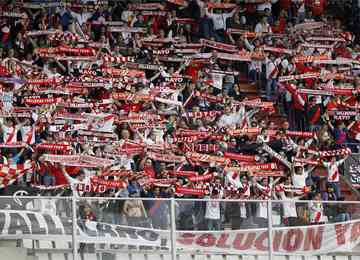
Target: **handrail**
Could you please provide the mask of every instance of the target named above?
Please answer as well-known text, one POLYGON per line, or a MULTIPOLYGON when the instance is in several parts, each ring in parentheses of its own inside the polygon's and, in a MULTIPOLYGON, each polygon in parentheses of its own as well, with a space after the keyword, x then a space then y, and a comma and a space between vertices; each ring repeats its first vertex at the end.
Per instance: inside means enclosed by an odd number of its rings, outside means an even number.
MULTIPOLYGON (((175 198, 174 201, 181 201, 186 202, 193 201, 204 202, 208 201, 217 202, 240 202, 249 203, 254 202, 258 203, 271 201, 273 203, 293 202, 300 203, 306 203, 313 202, 313 200, 293 200, 289 199, 283 200, 269 200, 247 199, 248 200, 240 199, 215 199, 205 198, 201 199, 197 198, 175 198)), ((92 200, 97 200, 101 201, 106 200, 133 200, 154 201, 156 200, 161 201, 171 201, 171 198, 159 198, 137 197, 83 197, 75 198, 75 200, 81 201, 92 200)), ((61 200, 65 200, 67 199, 71 201, 72 197, 67 197, 45 196, 19 196, 15 198, 22 199, 35 199, 33 200, 40 199, 61 200)), ((360 206, 360 201, 318 201, 325 204, 359 204, 360 206)), ((14 196, 0 196, 0 204, 2 199, 14 199, 14 196)))

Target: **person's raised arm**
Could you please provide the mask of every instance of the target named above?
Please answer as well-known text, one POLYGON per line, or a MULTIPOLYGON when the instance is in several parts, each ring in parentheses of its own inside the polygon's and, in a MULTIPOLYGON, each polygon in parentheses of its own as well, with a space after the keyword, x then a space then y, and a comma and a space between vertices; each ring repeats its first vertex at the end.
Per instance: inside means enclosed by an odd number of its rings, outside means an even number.
POLYGON ((61 171, 70 185, 73 183, 74 183, 74 179, 68 174, 64 165, 61 165, 61 171))
POLYGON ((312 166, 310 167, 306 170, 304 170, 305 175, 309 175, 316 167, 317 166, 312 166))
POLYGON ((206 16, 210 17, 208 18, 213 18, 214 16, 214 14, 209 12, 208 8, 205 8, 205 12, 206 16))
POLYGON ((225 17, 228 18, 232 17, 238 12, 239 8, 240 7, 238 7, 234 8, 230 13, 225 14, 225 17))
POLYGON ((339 166, 344 163, 347 158, 347 157, 344 158, 339 160, 335 162, 336 166, 339 166))
POLYGON ((250 51, 254 51, 255 47, 255 46, 251 44, 248 40, 248 38, 244 36, 243 38, 242 36, 242 39, 244 42, 246 48, 250 51))

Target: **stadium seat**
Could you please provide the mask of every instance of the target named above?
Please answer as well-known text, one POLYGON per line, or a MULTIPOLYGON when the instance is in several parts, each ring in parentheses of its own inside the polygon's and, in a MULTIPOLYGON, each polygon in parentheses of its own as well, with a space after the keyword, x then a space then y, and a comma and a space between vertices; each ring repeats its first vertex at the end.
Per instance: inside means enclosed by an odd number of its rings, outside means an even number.
POLYGON ((240 259, 239 256, 235 255, 227 255, 225 259, 228 260, 239 260, 240 259))
POLYGON ((187 254, 185 253, 183 254, 179 254, 178 256, 178 260, 188 260, 192 259, 192 255, 191 254, 187 254))
POLYGON ((307 255, 306 260, 318 260, 319 259, 318 256, 308 256, 307 255))
POLYGON ((224 255, 210 255, 209 260, 223 260, 226 259, 222 256, 224 255))
POLYGON ((351 260, 349 259, 353 260, 357 260, 360 259, 360 256, 351 256, 351 258, 350 258, 347 256, 336 256, 335 259, 338 260, 351 260))
POLYGON ((132 258, 130 259, 135 260, 146 260, 146 255, 142 253, 135 253, 131 254, 132 256, 132 258))
MULTIPOLYGON (((161 255, 157 254, 148 254, 147 256, 147 260, 158 260, 162 259, 161 255)), ((169 255, 167 255, 164 259, 169 259, 167 258, 166 257, 172 257, 169 255)))
MULTIPOLYGON (((243 255, 242 258, 242 260, 257 260, 255 256, 249 255, 243 255)), ((261 260, 263 260, 262 258, 261 260)))
MULTIPOLYGON (((254 259, 259 260, 268 260, 269 258, 269 256, 267 255, 260 255, 258 256, 254 256, 253 255, 254 259)), ((278 260, 278 257, 277 259, 278 256, 274 256, 274 259, 278 260)))
POLYGON ((97 254, 84 254, 83 257, 84 260, 98 260, 98 258, 97 254))
POLYGON ((125 253, 117 253, 115 257, 115 260, 126 260, 130 259, 129 254, 125 253))
POLYGON ((39 240, 38 243, 38 248, 43 249, 51 249, 53 248, 53 244, 52 241, 39 240))
POLYGON ((23 239, 22 242, 22 247, 26 248, 30 248, 31 249, 35 247, 35 241, 31 239, 23 239))
POLYGON ((207 256, 205 255, 194 255, 194 258, 192 259, 197 260, 207 260, 207 256))
MULTIPOLYGON (((273 257, 277 260, 288 260, 288 257, 286 256, 282 256, 276 255, 273 257)), ((299 260, 301 260, 300 258, 299 260)))
POLYGON ((35 255, 38 259, 39 260, 50 260, 49 255, 46 253, 36 253, 36 255, 35 255))
POLYGON ((289 255, 288 260, 303 260, 302 256, 290 256, 289 255))
POLYGON ((58 249, 71 249, 71 243, 64 241, 58 240, 60 241, 55 241, 55 248, 58 249))
POLYGON ((67 260, 67 259, 64 253, 52 253, 51 256, 51 260, 67 260))
POLYGON ((320 260, 333 260, 333 256, 323 255, 324 256, 320 256, 320 260))

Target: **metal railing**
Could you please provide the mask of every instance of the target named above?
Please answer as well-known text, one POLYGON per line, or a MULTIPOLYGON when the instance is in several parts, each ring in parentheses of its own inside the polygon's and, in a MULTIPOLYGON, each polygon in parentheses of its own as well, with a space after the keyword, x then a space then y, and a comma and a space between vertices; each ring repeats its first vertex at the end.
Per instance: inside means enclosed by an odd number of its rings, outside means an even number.
MULTIPOLYGON (((285 238, 292 238, 292 233, 281 236, 281 246, 277 234, 293 228, 302 229, 310 229, 316 224, 332 224, 346 221, 350 223, 359 220, 360 227, 360 201, 307 201, 291 199, 287 200, 245 200, 183 199, 126 198, 84 197, 0 197, 0 220, 4 220, 0 227, 0 239, 22 239, 17 230, 31 233, 22 237, 26 239, 54 239, 58 242, 62 240, 71 242, 73 259, 77 260, 82 251, 95 244, 111 244, 115 246, 128 247, 127 250, 131 250, 135 247, 144 248, 154 248, 155 243, 125 244, 126 240, 117 239, 126 233, 130 240, 138 234, 144 237, 150 234, 160 234, 156 239, 158 248, 169 252, 174 260, 179 253, 188 250, 193 252, 202 248, 201 252, 229 254, 235 254, 245 245, 237 245, 235 249, 225 243, 234 243, 242 237, 261 234, 262 239, 259 247, 264 249, 258 253, 268 255, 270 260, 275 259, 274 255, 283 254, 281 248, 294 247, 293 242, 287 242, 285 238), (70 233, 65 231, 60 235, 52 236, 59 227, 47 227, 47 236, 42 238, 40 234, 33 234, 34 230, 42 228, 52 222, 71 225, 71 238, 64 236, 70 233), (321 209, 322 213, 321 219, 314 223, 314 217, 309 210, 314 204, 321 209), (21 225, 37 219, 37 225, 31 223, 30 232, 21 225), (90 240, 83 239, 85 233, 88 237, 92 235, 90 240), (89 227, 89 223, 96 223, 89 227)), ((244 253, 251 254, 250 249, 244 253)), ((335 253, 331 251, 324 253, 335 253)))

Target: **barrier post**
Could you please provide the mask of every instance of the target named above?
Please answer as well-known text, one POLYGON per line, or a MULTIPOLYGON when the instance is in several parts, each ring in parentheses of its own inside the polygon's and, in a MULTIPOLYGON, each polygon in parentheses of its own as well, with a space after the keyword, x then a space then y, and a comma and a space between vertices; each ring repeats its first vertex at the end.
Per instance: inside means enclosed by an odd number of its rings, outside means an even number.
POLYGON ((271 200, 268 200, 267 202, 267 206, 268 224, 268 244, 269 252, 268 250, 269 256, 269 260, 273 260, 273 242, 272 225, 272 204, 271 200))
POLYGON ((175 207, 175 199, 173 198, 171 198, 170 203, 170 209, 171 227, 171 258, 172 260, 176 260, 177 256, 176 241, 176 226, 175 207))
POLYGON ((72 237, 73 255, 73 260, 77 260, 78 259, 77 254, 77 241, 76 237, 77 227, 76 206, 76 200, 75 196, 72 196, 71 203, 72 201, 72 237))

